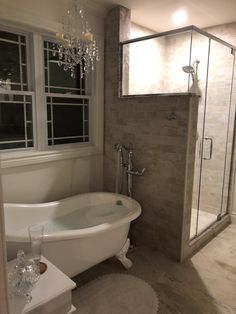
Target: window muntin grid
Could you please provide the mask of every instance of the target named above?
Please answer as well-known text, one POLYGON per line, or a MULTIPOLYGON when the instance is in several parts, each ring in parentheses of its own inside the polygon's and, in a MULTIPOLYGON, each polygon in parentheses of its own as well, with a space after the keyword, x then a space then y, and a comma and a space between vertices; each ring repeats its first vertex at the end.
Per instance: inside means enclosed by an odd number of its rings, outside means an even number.
POLYGON ((80 98, 60 97, 56 96, 47 96, 47 114, 48 136, 48 146, 53 145, 75 143, 89 142, 89 123, 88 119, 89 115, 89 102, 90 98, 87 96, 80 98))
POLYGON ((25 35, 8 32, 0 31, 0 90, 17 90, 24 91, 28 90, 27 65, 27 41, 25 35))
POLYGON ((59 60, 58 55, 55 55, 55 49, 53 49, 56 43, 44 40, 44 56, 45 90, 46 93, 55 93, 68 94, 68 93, 76 95, 86 95, 86 77, 81 78, 80 71, 80 66, 78 65, 75 72, 75 78, 72 78, 69 70, 67 71, 64 70, 64 63, 60 68, 58 65, 59 60))
POLYGON ((0 94, 0 150, 12 149, 23 148, 32 148, 34 144, 33 135, 33 115, 32 111, 33 95, 7 94, 0 94))

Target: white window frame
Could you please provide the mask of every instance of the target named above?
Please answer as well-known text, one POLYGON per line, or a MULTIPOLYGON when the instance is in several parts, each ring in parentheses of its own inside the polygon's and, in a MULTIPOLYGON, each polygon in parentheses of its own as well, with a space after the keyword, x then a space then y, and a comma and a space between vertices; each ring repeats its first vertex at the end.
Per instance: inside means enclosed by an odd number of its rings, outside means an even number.
MULTIPOLYGON (((59 160, 78 157, 83 157, 91 155, 103 153, 103 115, 104 111, 103 104, 103 58, 97 63, 96 68, 92 74, 91 83, 92 86, 90 98, 89 129, 89 142, 69 144, 51 145, 49 146, 47 142, 47 114, 46 97, 44 81, 44 67, 43 40, 53 39, 55 34, 48 32, 42 32, 38 30, 18 26, 10 27, 0 25, 1 30, 11 32, 22 33, 22 35, 28 34, 29 42, 29 52, 27 49, 28 57, 33 56, 29 61, 31 65, 32 73, 28 73, 29 89, 31 89, 30 94, 34 95, 33 99, 32 108, 33 116, 34 148, 10 150, 2 150, 0 154, 1 160, 1 167, 6 168, 59 160)), ((103 38, 100 36, 95 36, 100 51, 100 55, 103 56, 103 38)), ((16 95, 16 90, 11 92, 16 95)))

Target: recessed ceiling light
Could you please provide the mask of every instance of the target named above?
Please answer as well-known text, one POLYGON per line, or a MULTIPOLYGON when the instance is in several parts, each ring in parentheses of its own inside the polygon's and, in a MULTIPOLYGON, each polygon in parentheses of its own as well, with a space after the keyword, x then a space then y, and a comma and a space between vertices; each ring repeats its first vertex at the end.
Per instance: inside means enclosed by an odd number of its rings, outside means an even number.
POLYGON ((175 25, 180 25, 186 22, 187 18, 187 14, 185 10, 179 10, 177 11, 173 14, 172 19, 175 25))

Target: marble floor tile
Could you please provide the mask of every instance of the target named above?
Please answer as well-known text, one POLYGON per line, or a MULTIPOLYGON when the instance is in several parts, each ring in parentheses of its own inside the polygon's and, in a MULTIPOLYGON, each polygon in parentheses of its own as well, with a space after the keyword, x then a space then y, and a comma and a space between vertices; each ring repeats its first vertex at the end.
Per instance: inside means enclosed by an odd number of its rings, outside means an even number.
MULTIPOLYGON (((120 263, 114 257, 92 268, 73 278, 77 285, 81 286, 94 279, 104 274, 113 273, 129 273, 142 279, 149 283, 155 290, 159 298, 160 305, 158 314, 236 314, 236 225, 230 225, 207 245, 191 258, 181 264, 173 261, 158 251, 143 246, 137 247, 130 252, 129 255, 135 265, 128 271, 124 270, 120 263)), ((80 289, 76 289, 73 293, 73 304, 79 308, 76 297, 80 289)))

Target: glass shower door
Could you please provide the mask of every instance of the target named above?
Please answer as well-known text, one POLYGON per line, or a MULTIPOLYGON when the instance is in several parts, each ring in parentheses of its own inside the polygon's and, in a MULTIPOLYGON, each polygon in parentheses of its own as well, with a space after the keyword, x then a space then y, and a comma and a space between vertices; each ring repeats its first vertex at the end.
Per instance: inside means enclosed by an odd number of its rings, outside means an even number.
POLYGON ((194 183, 195 197, 193 194, 192 225, 190 237, 197 236, 222 217, 227 211, 228 188, 229 184, 231 156, 232 154, 232 145, 234 126, 234 117, 232 105, 232 78, 234 66, 234 57, 231 53, 231 49, 213 40, 209 40, 208 69, 206 85, 205 91, 199 105, 198 130, 198 139, 196 145, 196 155, 195 166, 194 183))

